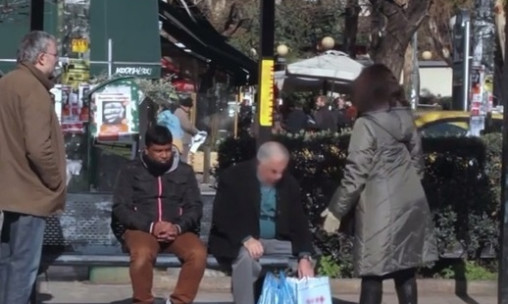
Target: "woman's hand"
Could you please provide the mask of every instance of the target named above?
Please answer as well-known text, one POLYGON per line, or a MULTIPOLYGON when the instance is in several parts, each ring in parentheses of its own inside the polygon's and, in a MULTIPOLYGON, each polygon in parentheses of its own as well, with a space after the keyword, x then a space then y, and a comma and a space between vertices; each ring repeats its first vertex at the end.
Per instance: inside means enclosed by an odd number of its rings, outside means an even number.
POLYGON ((340 220, 333 215, 327 208, 321 213, 321 217, 325 218, 324 219, 323 226, 323 230, 329 234, 332 234, 336 232, 340 227, 340 220))

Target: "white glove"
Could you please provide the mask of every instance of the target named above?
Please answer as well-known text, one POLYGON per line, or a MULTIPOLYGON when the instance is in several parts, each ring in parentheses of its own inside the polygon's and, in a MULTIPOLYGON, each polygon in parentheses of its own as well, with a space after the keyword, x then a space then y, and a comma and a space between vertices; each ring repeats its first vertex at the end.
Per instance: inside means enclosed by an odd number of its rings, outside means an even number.
POLYGON ((329 210, 328 208, 321 213, 321 217, 325 218, 324 219, 323 226, 323 230, 329 234, 332 234, 336 232, 340 227, 340 220, 333 215, 329 210))

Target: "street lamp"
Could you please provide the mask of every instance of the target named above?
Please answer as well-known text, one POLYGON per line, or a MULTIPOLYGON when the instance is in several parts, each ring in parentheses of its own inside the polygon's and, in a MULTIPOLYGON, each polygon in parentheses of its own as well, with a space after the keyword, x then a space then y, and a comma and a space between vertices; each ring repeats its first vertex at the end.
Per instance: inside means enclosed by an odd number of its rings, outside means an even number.
POLYGON ((422 54, 422 59, 427 60, 431 60, 432 58, 432 52, 428 51, 424 51, 422 54))
POLYGON ((335 45, 335 42, 333 38, 329 36, 327 36, 323 38, 321 42, 322 49, 325 51, 333 49, 335 45))
POLYGON ((277 46, 276 51, 276 63, 275 70, 277 71, 281 71, 285 70, 286 66, 286 58, 285 58, 288 54, 289 53, 289 49, 287 45, 283 44, 281 44, 277 46))
POLYGON ((283 57, 287 56, 287 55, 289 52, 289 47, 284 44, 279 44, 276 50, 278 56, 283 57))

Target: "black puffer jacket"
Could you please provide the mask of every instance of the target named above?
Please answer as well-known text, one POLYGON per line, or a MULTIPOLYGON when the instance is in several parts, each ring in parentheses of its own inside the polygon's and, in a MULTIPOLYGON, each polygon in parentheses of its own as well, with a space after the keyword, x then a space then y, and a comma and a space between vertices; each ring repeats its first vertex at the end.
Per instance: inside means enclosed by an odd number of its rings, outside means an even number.
POLYGON ((120 170, 115 187, 113 201, 113 219, 126 228, 149 232, 153 223, 159 221, 167 221, 180 226, 182 232, 198 232, 203 208, 199 187, 192 167, 180 161, 176 150, 172 167, 164 174, 158 177, 151 174, 142 159, 136 160, 129 163, 120 170))

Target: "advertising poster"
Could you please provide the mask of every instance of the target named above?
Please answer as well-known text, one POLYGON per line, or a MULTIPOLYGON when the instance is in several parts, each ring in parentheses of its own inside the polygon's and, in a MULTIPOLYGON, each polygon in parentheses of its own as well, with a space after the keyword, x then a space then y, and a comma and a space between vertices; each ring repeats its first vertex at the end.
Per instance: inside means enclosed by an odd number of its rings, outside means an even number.
POLYGON ((80 103, 80 105, 79 120, 84 123, 88 123, 90 118, 89 103, 89 97, 88 95, 91 89, 89 85, 87 84, 81 84, 78 89, 78 96, 80 103))
POLYGON ((61 124, 62 118, 62 106, 63 108, 62 101, 62 92, 61 87, 63 87, 59 84, 56 84, 50 91, 51 94, 53 99, 55 112, 58 118, 58 120, 61 124))
POLYGON ((480 66, 478 67, 473 67, 471 71, 471 90, 470 94, 471 102, 471 107, 470 111, 471 115, 469 135, 474 136, 480 136, 485 127, 485 118, 488 112, 492 112, 493 102, 493 80, 491 76, 487 74, 484 66, 480 66))
POLYGON ((470 91, 471 97, 471 115, 474 116, 485 114, 480 112, 482 112, 483 94, 482 85, 483 79, 483 74, 481 68, 473 68, 471 71, 471 93, 470 91))
POLYGON ((89 62, 81 59, 69 59, 64 65, 62 79, 62 83, 76 89, 82 84, 88 82, 90 78, 90 67, 89 62))
POLYGON ((134 127, 132 113, 132 108, 134 103, 132 100, 129 86, 127 90, 123 90, 114 92, 104 92, 95 94, 95 101, 96 109, 95 116, 96 130, 97 134, 95 134, 99 141, 109 141, 131 143, 134 132, 134 127))

